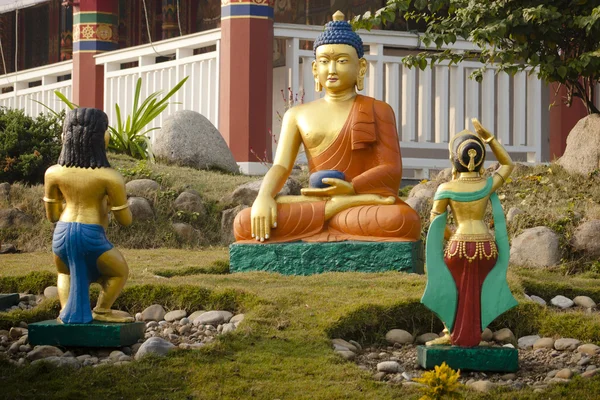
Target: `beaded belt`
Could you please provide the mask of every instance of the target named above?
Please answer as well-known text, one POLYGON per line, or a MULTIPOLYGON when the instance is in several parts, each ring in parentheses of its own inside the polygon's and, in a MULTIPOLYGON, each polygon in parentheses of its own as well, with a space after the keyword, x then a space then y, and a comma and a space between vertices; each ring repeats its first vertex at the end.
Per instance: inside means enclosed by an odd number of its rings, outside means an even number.
POLYGON ((452 258, 458 255, 459 258, 464 258, 471 262, 477 259, 481 260, 485 257, 488 261, 493 257, 497 257, 498 253, 496 244, 492 236, 488 234, 467 235, 463 234, 459 234, 453 236, 449 241, 445 250, 444 254, 446 258, 452 258), (473 255, 469 256, 467 253, 467 243, 475 243, 475 251, 473 255), (485 244, 489 243, 490 247, 490 251, 486 253, 485 244), (453 243, 456 243, 453 250, 452 251, 453 243))

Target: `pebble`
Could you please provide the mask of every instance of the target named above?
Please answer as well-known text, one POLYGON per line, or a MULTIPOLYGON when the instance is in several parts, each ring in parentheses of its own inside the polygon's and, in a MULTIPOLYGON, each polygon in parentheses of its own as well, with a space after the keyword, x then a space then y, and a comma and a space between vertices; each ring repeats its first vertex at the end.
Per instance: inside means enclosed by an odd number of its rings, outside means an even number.
POLYGON ((344 359, 349 360, 353 360, 356 358, 356 354, 354 352, 347 350, 343 350, 345 351, 336 351, 337 354, 341 355, 344 359))
POLYGON ((69 367, 79 369, 81 366, 80 362, 76 358, 70 357, 51 356, 44 358, 35 360, 30 364, 34 365, 38 363, 49 363, 57 367, 69 367))
POLYGON ((386 333, 385 337, 388 343, 393 344, 406 344, 413 343, 414 339, 412 335, 408 332, 404 330, 400 329, 392 329, 386 333))
POLYGON ((514 380, 518 377, 517 376, 515 373, 509 373, 501 376, 501 379, 505 381, 514 380))
MULTIPOLYGON (((348 342, 356 347, 359 352, 362 351, 362 346, 358 342, 353 340, 349 340, 348 342)), ((230 323, 232 322, 231 320, 230 323)))
POLYGON ((598 369, 593 369, 595 370, 591 370, 587 371, 587 370, 581 374, 581 377, 586 378, 590 378, 594 376, 598 373, 598 369))
POLYGON ((383 379, 387 374, 384 372, 378 372, 373 375, 373 379, 377 381, 382 381, 383 379))
POLYGON ((202 314, 193 320, 194 325, 208 325, 217 326, 222 323, 229 322, 233 315, 231 312, 225 311, 209 311, 202 314))
POLYGON ((547 305, 546 301, 542 298, 538 296, 534 295, 531 295, 530 298, 533 301, 543 306, 545 306, 547 305))
POLYGON ((540 339, 540 335, 528 335, 530 336, 525 336, 518 339, 518 347, 521 349, 531 349, 536 341, 540 339))
POLYGON ((208 311, 203 310, 199 310, 194 312, 187 317, 189 320, 193 322, 196 318, 203 314, 207 312, 208 311))
POLYGON ((385 361, 377 364, 377 371, 379 372, 392 373, 396 373, 401 371, 402 370, 400 364, 396 361, 385 361))
POLYGON ((142 321, 143 321, 142 318, 142 313, 136 313, 135 316, 135 320, 139 322, 142 321))
POLYGON ((354 352, 358 352, 358 350, 355 346, 348 342, 340 338, 338 338, 332 340, 332 345, 337 346, 345 348, 345 350, 348 350, 354 352))
POLYGON ((554 348, 561 351, 568 350, 575 350, 579 346, 581 342, 579 340, 570 338, 559 338, 561 339, 557 339, 554 343, 554 348))
POLYGON ((42 346, 36 346, 32 351, 28 353, 26 358, 30 361, 38 360, 43 358, 54 357, 62 357, 64 353, 59 348, 52 346, 44 345, 42 346))
POLYGON ((573 299, 573 302, 578 306, 580 306, 586 308, 596 308, 597 304, 594 301, 594 300, 587 296, 578 296, 573 299))
POLYGON ((118 360, 120 357, 125 355, 122 351, 118 350, 114 350, 116 351, 112 351, 109 356, 109 359, 118 360))
POLYGON ((244 320, 245 316, 245 314, 237 314, 231 318, 229 322, 234 323, 237 325, 238 324, 244 320))
POLYGON ((551 299, 551 304, 558 307, 562 309, 564 309, 572 307, 575 303, 571 300, 564 296, 560 295, 558 295, 551 299))
POLYGON ((189 319, 186 317, 185 317, 179 320, 179 322, 180 325, 187 325, 191 323, 190 319, 189 319))
POLYGON ((146 308, 142 313, 142 321, 161 321, 163 320, 166 313, 166 312, 162 306, 163 305, 155 304, 146 308))
POLYGON ((224 324, 221 332, 222 334, 226 334, 232 332, 236 329, 236 325, 233 323, 227 323, 225 324, 224 324))
POLYGON ((424 344, 429 341, 436 339, 439 337, 436 333, 425 333, 418 336, 417 335, 416 342, 418 344, 424 344))
POLYGON ((488 328, 486 328, 482 333, 481 340, 487 342, 491 341, 493 338, 493 332, 488 328))
POLYGON ((28 329, 23 328, 19 327, 12 327, 9 332, 9 337, 12 338, 16 339, 24 335, 27 335, 28 333, 28 329))
POLYGON ((164 320, 168 322, 178 321, 187 316, 187 312, 184 310, 174 310, 169 312, 164 315, 164 320))
POLYGON ((44 289, 44 296, 50 299, 59 297, 58 296, 58 288, 55 286, 49 286, 44 289))
POLYGON ((536 341, 533 345, 533 349, 553 349, 555 340, 552 338, 541 338, 536 341))
POLYGON ((554 378, 565 379, 571 379, 573 375, 573 371, 570 370, 572 369, 566 368, 560 370, 555 374, 554 378))
POLYGON ((470 384, 469 387, 479 392, 487 393, 488 392, 493 389, 496 385, 492 382, 485 380, 480 380, 470 384))
POLYGON ((583 353, 589 355, 594 355, 598 353, 600 349, 600 346, 598 346, 594 344, 588 343, 589 344, 584 344, 579 346, 576 350, 580 353, 583 353))
POLYGON ((135 359, 138 360, 147 355, 152 354, 160 356, 164 356, 171 350, 176 346, 169 342, 164 339, 157 337, 152 337, 143 343, 138 350, 135 356, 135 359))
POLYGON ((500 343, 511 343, 516 341, 516 339, 513 333, 510 329, 506 328, 503 328, 493 333, 493 340, 500 343))

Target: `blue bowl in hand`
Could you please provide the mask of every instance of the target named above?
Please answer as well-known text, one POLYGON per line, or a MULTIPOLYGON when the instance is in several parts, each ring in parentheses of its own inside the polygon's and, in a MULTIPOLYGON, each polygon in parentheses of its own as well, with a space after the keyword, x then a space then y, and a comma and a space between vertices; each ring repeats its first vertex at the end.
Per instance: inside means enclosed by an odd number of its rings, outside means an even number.
POLYGON ((326 188, 331 185, 329 185, 322 182, 323 178, 334 178, 342 180, 345 180, 345 175, 343 172, 336 170, 323 170, 314 173, 310 175, 309 180, 309 187, 314 188, 326 188))

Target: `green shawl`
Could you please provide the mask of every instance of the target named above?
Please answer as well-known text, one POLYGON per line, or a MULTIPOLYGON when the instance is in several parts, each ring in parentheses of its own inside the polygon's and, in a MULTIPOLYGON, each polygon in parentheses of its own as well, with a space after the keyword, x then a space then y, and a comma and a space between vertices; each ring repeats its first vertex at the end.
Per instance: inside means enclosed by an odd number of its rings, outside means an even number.
MULTIPOLYGON (((445 264, 443 255, 444 243, 444 233, 447 221, 447 211, 433 219, 428 232, 426 247, 427 284, 421 302, 438 316, 451 332, 455 321, 458 298, 457 288, 451 273, 445 264)), ((496 193, 491 193, 490 198, 495 227, 495 239, 499 254, 496 264, 486 277, 481 290, 481 330, 485 329, 496 317, 518 304, 510 291, 506 278, 510 250, 504 213, 496 193)), ((484 189, 474 192, 463 192, 441 191, 436 192, 434 200, 449 199, 460 202, 468 202, 482 199, 490 193, 492 186, 492 177, 489 177, 484 189)))

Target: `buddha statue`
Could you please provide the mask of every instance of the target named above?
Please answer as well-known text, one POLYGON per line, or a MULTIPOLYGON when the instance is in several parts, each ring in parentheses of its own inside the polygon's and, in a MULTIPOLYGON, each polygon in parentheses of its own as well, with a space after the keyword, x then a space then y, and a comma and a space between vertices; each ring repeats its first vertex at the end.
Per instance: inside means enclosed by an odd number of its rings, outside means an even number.
POLYGON ((420 239, 421 225, 418 214, 398 197, 402 174, 401 156, 394 112, 388 104, 356 93, 362 89, 368 64, 363 56, 364 52, 361 40, 338 10, 314 43, 315 60, 312 65, 316 91, 326 90, 323 98, 291 108, 284 114, 278 148, 272 166, 265 176, 256 199, 251 207, 238 214, 234 222, 234 233, 238 243, 268 241, 272 243, 298 241, 319 242, 353 240, 364 241, 416 241, 420 239), (300 196, 276 196, 289 176, 301 145, 303 145, 307 156, 311 185, 303 189, 300 196))
POLYGON ((510 251, 504 214, 497 195, 496 190, 506 182, 514 167, 509 155, 497 139, 474 118, 473 123, 477 134, 467 131, 459 132, 450 142, 450 158, 453 165, 453 180, 440 186, 435 194, 426 246, 427 285, 421 301, 439 317, 446 327, 446 335, 427 344, 450 344, 463 347, 473 347, 480 344, 482 331, 498 316, 518 304, 509 290, 506 278, 510 251), (486 154, 485 144, 488 144, 501 165, 490 178, 481 177, 486 154), (494 236, 490 232, 484 218, 487 206, 491 201, 494 224, 494 236), (457 228, 453 234, 447 225, 447 207, 451 209, 457 228), (444 250, 444 238, 449 239, 444 250))
POLYGON ((107 115, 101 110, 89 108, 78 108, 68 112, 64 123, 62 137, 63 144, 58 164, 51 167, 45 172, 44 199, 48 221, 57 222, 54 232, 52 248, 58 273, 58 290, 61 309, 59 320, 64 323, 80 324, 89 323, 93 320, 111 322, 133 322, 133 318, 126 312, 110 309, 123 288, 128 277, 128 266, 122 255, 107 239, 105 233, 109 220, 109 209, 119 224, 128 225, 132 223, 132 215, 128 207, 124 179, 119 173, 110 167, 106 154, 109 139, 107 115), (100 283, 101 289, 96 307, 91 311, 88 285, 93 282, 100 283))

